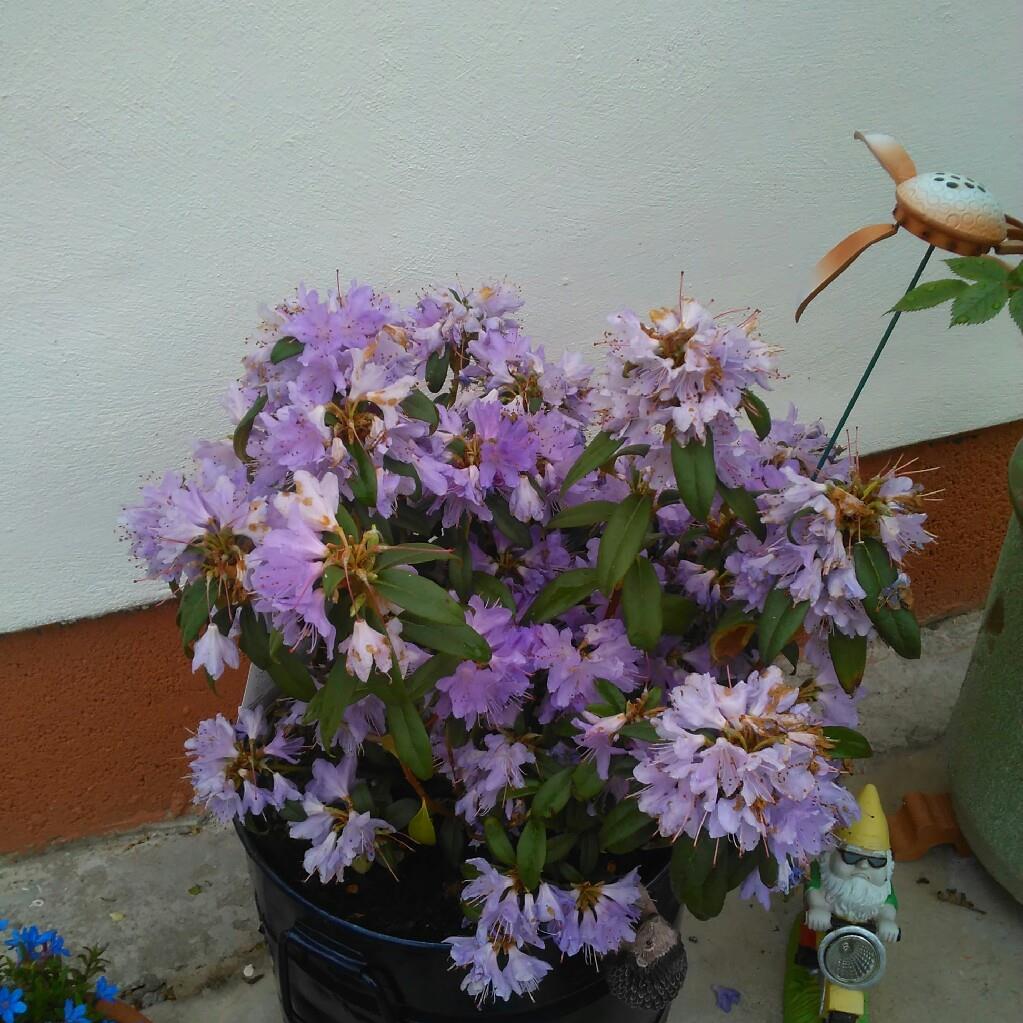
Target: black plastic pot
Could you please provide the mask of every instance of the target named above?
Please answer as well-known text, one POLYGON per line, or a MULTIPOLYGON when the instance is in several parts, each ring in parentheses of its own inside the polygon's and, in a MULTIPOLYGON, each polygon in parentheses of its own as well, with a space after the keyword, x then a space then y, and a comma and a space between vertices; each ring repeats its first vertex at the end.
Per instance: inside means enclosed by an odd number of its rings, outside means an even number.
MULTIPOLYGON (((534 1001, 515 999, 478 1010, 472 998, 460 990, 463 971, 451 970, 447 947, 444 943, 403 939, 372 931, 323 910, 281 877, 261 852, 259 840, 239 826, 238 833, 246 851, 262 928, 274 961, 283 1012, 288 1023, 453 1023, 497 1019, 511 1023, 662 1023, 668 1012, 631 1009, 610 995, 600 974, 578 957, 561 961, 552 957, 555 968, 541 983, 534 1001)), ((651 895, 666 918, 673 919, 679 908, 671 894, 665 867, 652 878, 644 878, 651 895)))

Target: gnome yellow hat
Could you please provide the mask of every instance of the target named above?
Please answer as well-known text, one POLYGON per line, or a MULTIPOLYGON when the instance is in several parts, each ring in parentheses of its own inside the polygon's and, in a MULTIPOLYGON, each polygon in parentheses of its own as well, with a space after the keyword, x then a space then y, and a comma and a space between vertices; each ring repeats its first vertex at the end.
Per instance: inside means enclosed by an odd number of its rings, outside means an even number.
POLYGON ((836 835, 841 845, 850 845, 872 852, 886 852, 890 850, 890 841, 888 824, 876 787, 872 784, 866 784, 860 794, 858 800, 861 816, 851 827, 837 830, 836 835))

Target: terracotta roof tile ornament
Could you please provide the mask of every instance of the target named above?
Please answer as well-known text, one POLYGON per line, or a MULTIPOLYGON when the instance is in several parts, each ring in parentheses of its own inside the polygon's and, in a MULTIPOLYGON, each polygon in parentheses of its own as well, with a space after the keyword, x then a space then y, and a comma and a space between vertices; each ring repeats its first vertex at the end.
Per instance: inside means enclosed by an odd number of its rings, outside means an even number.
POLYGON ((854 138, 864 142, 877 160, 896 183, 896 203, 893 213, 895 223, 869 225, 855 231, 832 248, 816 265, 813 288, 798 306, 795 317, 797 322, 809 303, 870 246, 894 235, 900 227, 933 246, 963 256, 979 256, 992 250, 1000 254, 1023 254, 1023 222, 1003 212, 998 203, 982 184, 966 176, 941 171, 919 174, 913 161, 898 141, 888 134, 855 131, 854 138))

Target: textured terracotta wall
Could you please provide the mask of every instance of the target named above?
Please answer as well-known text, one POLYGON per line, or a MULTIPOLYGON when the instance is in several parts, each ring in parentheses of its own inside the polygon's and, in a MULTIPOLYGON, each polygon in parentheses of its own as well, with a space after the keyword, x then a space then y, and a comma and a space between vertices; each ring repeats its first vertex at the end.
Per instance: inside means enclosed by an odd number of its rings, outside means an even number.
MULTIPOLYGON (((0 854, 128 827, 184 813, 190 799, 181 744, 197 721, 220 710, 230 714, 238 705, 245 672, 237 671, 219 681, 219 695, 210 692, 201 676, 192 675, 179 645, 172 606, 162 606, 0 636, 0 667, 4 715, 2 734, 5 768, 0 805, 0 854)), ((1007 458, 1023 431, 1023 421, 905 448, 902 455, 937 469, 925 477, 930 488, 945 490, 942 501, 931 506, 931 525, 940 542, 911 563, 920 617, 933 619, 982 605, 993 570, 1009 513, 1005 482, 1007 458)), ((882 465, 891 455, 872 455, 865 468, 882 465)))
POLYGON ((224 675, 218 684, 219 696, 209 691, 202 675, 192 675, 178 639, 173 606, 161 606, 0 636, 0 674, 3 696, 2 748, 5 766, 0 805, 0 854, 112 830, 119 830, 183 813, 190 801, 182 743, 197 721, 220 710, 230 713, 236 708, 244 682, 244 671, 224 675))

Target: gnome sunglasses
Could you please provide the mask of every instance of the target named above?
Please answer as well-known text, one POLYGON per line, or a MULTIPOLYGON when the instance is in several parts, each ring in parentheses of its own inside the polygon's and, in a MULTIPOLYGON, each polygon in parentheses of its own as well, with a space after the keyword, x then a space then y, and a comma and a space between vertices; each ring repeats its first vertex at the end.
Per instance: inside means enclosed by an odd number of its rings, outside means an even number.
POLYGON ((841 858, 846 865, 855 866, 865 861, 871 868, 880 868, 886 866, 888 861, 886 854, 876 855, 870 855, 847 849, 841 849, 840 854, 841 858))

